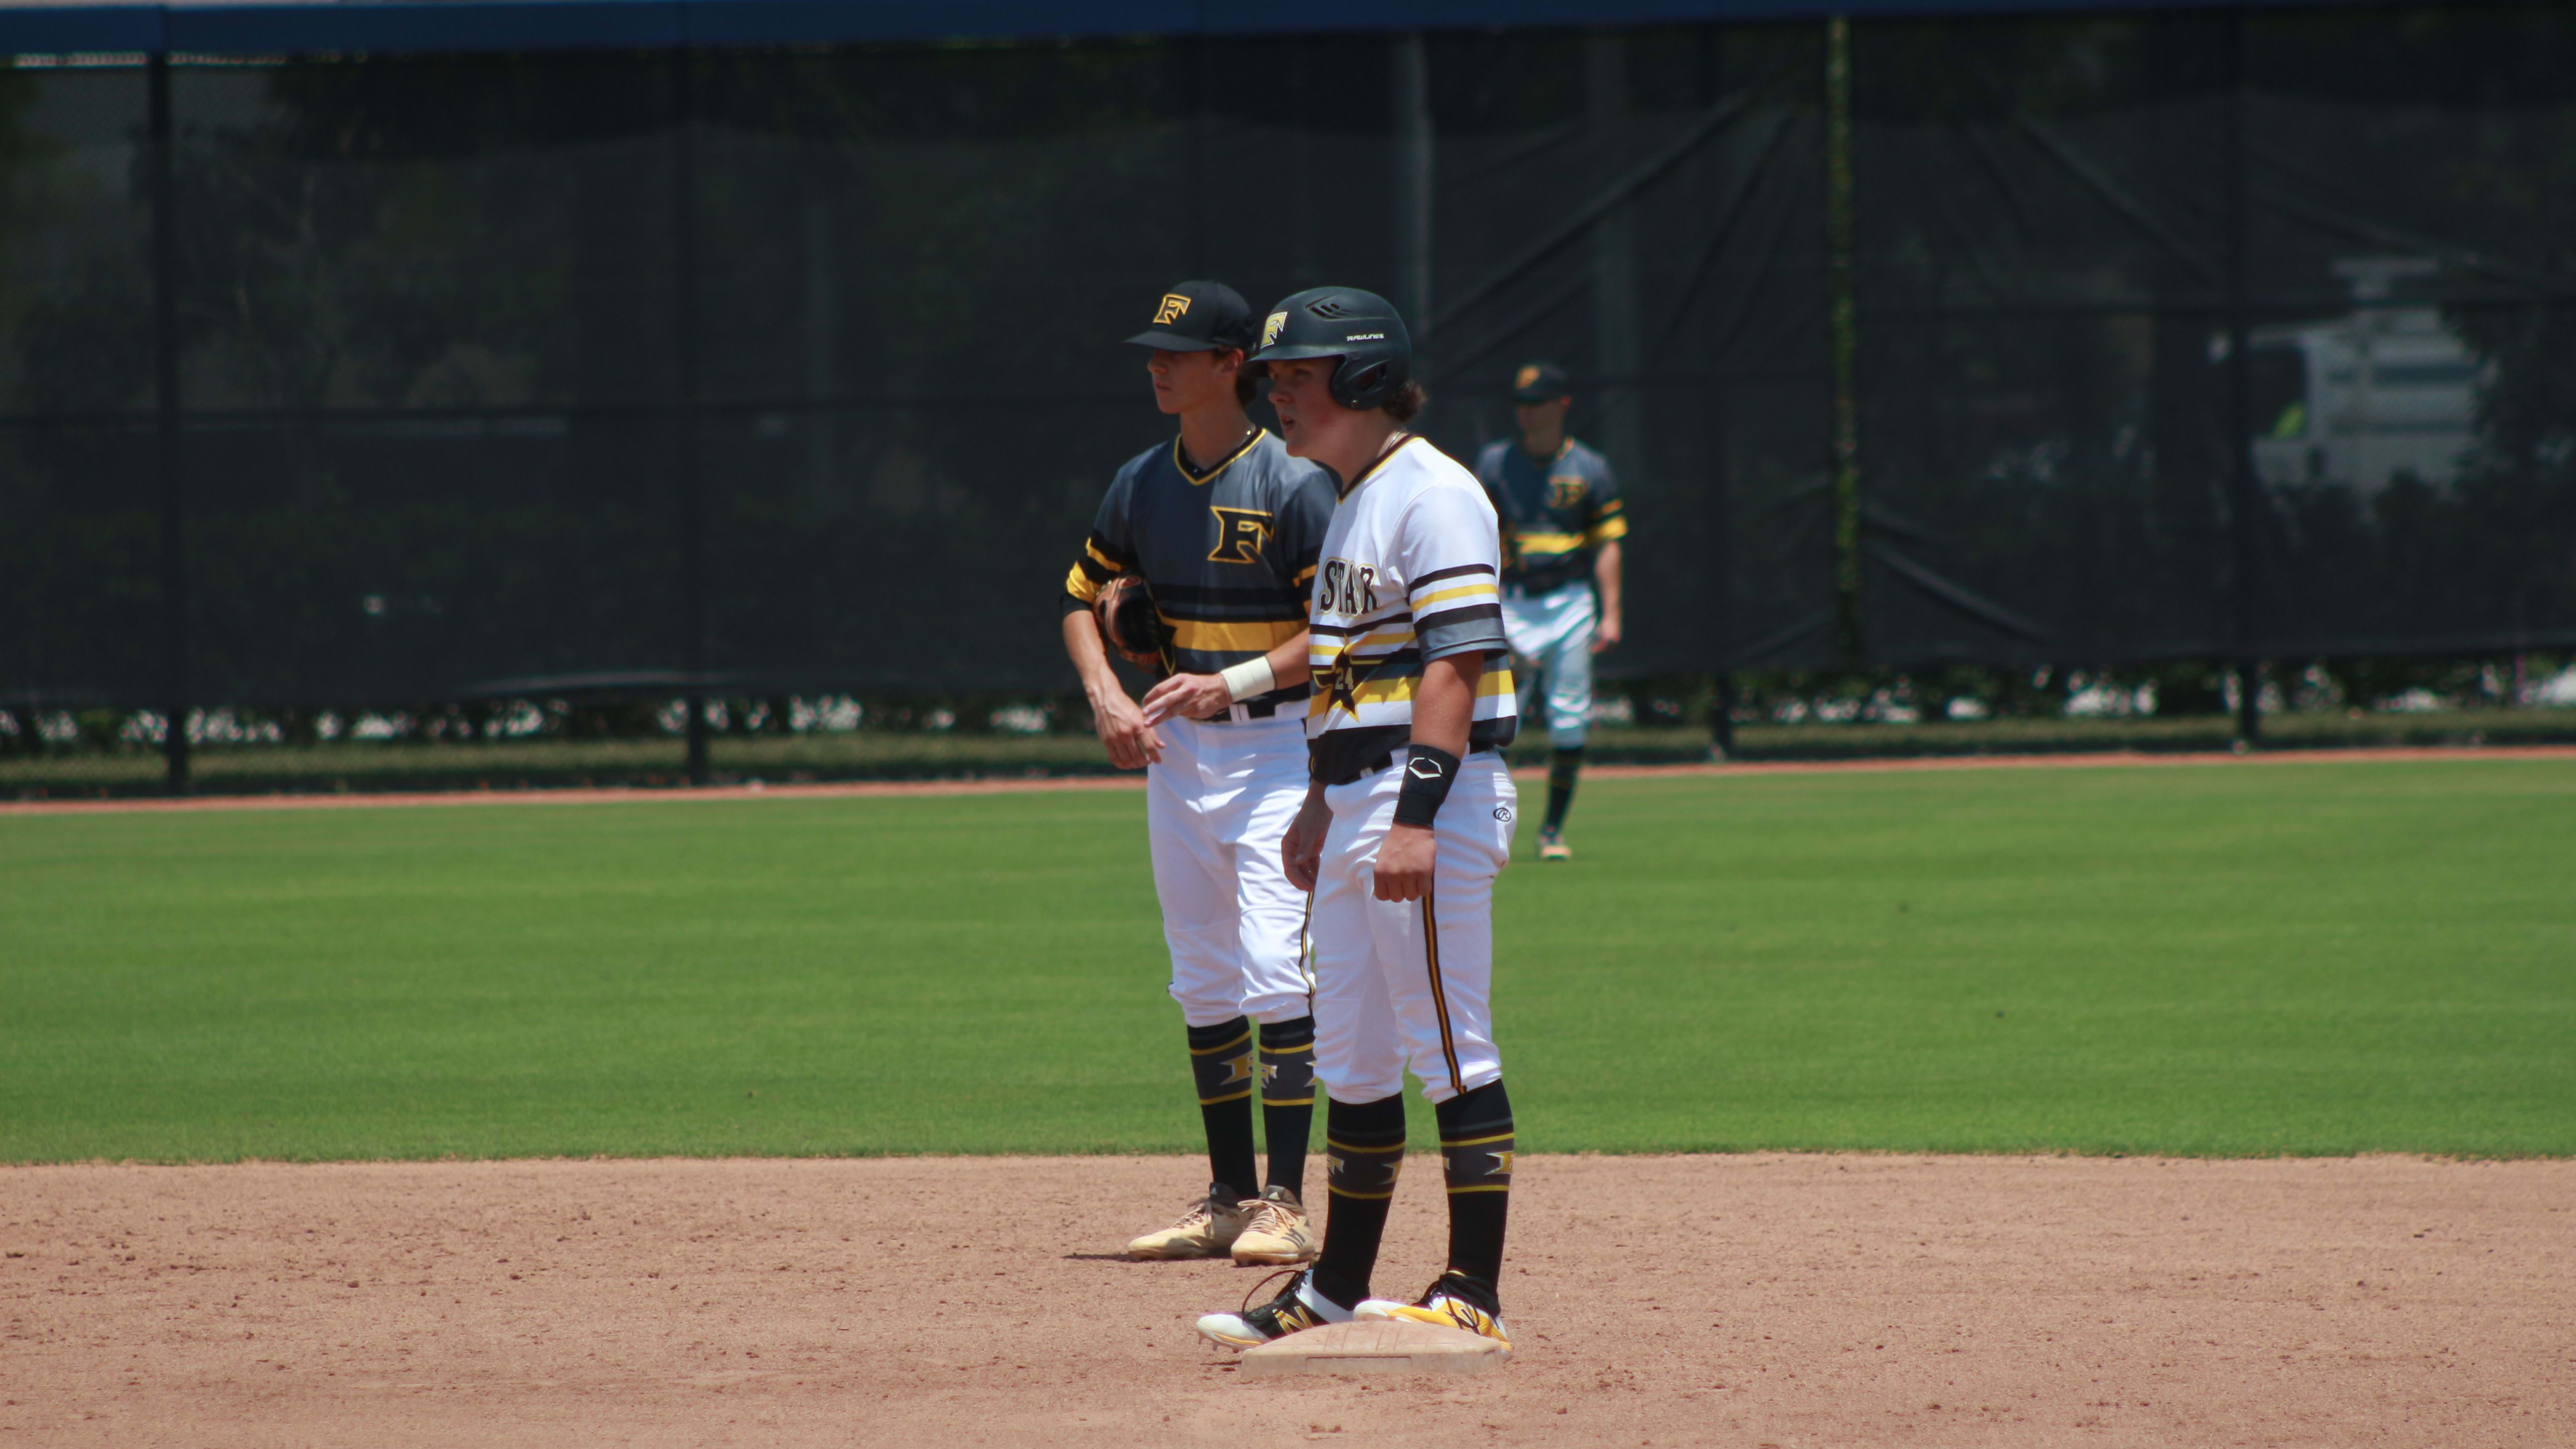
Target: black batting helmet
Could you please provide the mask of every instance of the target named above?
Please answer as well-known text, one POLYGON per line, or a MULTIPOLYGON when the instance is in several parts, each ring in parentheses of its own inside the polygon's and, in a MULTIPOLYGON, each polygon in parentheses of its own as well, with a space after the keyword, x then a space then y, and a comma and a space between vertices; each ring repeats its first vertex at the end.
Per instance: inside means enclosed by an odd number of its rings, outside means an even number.
POLYGON ((1259 349, 1246 360, 1252 364, 1305 359, 1340 358, 1328 384, 1331 396, 1346 408, 1362 412, 1381 406, 1410 379, 1411 348, 1408 331, 1393 305, 1374 293, 1348 287, 1324 287, 1299 292, 1277 303, 1263 323, 1259 349))

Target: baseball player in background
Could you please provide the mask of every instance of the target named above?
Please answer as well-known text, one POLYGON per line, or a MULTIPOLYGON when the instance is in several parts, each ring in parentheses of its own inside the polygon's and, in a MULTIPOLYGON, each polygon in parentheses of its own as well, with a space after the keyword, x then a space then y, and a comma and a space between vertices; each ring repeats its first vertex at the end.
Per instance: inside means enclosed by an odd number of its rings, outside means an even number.
POLYGON ((1288 452, 1324 465, 1340 483, 1314 586, 1310 625, 1314 690, 1305 719, 1313 779, 1283 845, 1287 876, 1311 895, 1317 1077, 1326 1089, 1329 1212, 1321 1255, 1270 1302, 1200 1318, 1199 1333, 1219 1343, 1248 1348, 1321 1323, 1380 1317, 1438 1323, 1506 1341, 1498 1295, 1515 1133, 1489 1016, 1492 887, 1509 854, 1516 794, 1499 752, 1514 737, 1516 706, 1499 603, 1500 546, 1496 514, 1470 472, 1406 429, 1423 403, 1403 321, 1381 297, 1351 288, 1321 288, 1285 298, 1266 319, 1254 365, 1263 369, 1288 452), (1451 1225, 1447 1267, 1417 1302, 1371 1298, 1371 1280, 1407 1139, 1402 1087, 1409 1066, 1436 1107, 1451 1225))
POLYGON ((1613 474, 1602 455, 1564 432, 1572 388, 1565 372, 1549 362, 1531 362, 1517 369, 1511 394, 1520 436, 1489 443, 1479 454, 1475 472, 1501 518, 1504 534, 1503 617, 1526 695, 1542 697, 1552 748, 1548 801, 1537 843, 1542 861, 1571 859, 1562 831, 1582 763, 1592 702, 1592 655, 1616 646, 1622 635, 1622 547, 1627 527, 1613 474))
POLYGON ((1170 995, 1180 1003, 1214 1181, 1174 1224, 1131 1241, 1135 1259, 1230 1257, 1247 1263, 1296 1264, 1316 1252, 1300 1196, 1313 1109, 1314 1021, 1304 958, 1305 895, 1284 874, 1279 844, 1305 793, 1304 702, 1308 696, 1307 591, 1334 496, 1329 478, 1246 417, 1253 386, 1240 373, 1255 321, 1242 297, 1218 282, 1183 282, 1159 299, 1149 328, 1128 341, 1145 349, 1157 407, 1179 420, 1178 436, 1129 460, 1114 477, 1083 551, 1066 579, 1062 632, 1114 764, 1147 770, 1151 858, 1171 961, 1170 995), (1128 600, 1150 640, 1108 641, 1162 676, 1140 704, 1129 697, 1105 656, 1103 623, 1134 616, 1112 606, 1140 580, 1147 594, 1128 600), (1267 1183, 1256 1182, 1252 1098, 1258 1090, 1268 1148, 1267 1183))

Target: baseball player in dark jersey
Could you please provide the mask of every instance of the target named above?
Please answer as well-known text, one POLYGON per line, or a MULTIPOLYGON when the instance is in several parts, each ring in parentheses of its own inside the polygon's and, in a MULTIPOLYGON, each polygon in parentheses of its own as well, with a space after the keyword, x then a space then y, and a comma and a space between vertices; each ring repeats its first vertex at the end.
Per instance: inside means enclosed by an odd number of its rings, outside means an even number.
POLYGON ((1622 538, 1628 529, 1614 477, 1603 455, 1564 433, 1571 388, 1567 375, 1552 363, 1532 362, 1516 370, 1512 391, 1519 438, 1492 441, 1479 454, 1475 472, 1502 520, 1504 542, 1503 619, 1519 669, 1526 715, 1533 695, 1542 696, 1553 751, 1546 811, 1537 850, 1542 861, 1571 859, 1562 831, 1585 749, 1592 696, 1591 655, 1616 646, 1622 635, 1622 538))
POLYGON ((1150 852, 1172 965, 1169 992, 1181 1005, 1214 1182, 1177 1222, 1128 1244, 1134 1258, 1230 1257, 1249 1263, 1302 1263, 1317 1249, 1300 1198, 1314 1099, 1314 1018, 1305 952, 1306 897, 1284 874, 1279 845, 1306 792, 1307 596, 1334 496, 1329 478, 1246 417, 1251 385, 1239 372, 1256 324, 1241 296, 1219 282, 1183 282, 1158 300, 1149 329, 1127 340, 1146 349, 1157 406, 1179 420, 1179 435, 1134 457, 1115 474, 1084 549, 1065 579, 1063 633, 1113 762, 1147 769, 1150 852), (1092 603, 1119 577, 1142 577, 1153 599, 1162 677, 1139 707, 1108 663, 1092 603), (1267 1183, 1257 1182, 1252 1097, 1259 1091, 1268 1146, 1267 1183))

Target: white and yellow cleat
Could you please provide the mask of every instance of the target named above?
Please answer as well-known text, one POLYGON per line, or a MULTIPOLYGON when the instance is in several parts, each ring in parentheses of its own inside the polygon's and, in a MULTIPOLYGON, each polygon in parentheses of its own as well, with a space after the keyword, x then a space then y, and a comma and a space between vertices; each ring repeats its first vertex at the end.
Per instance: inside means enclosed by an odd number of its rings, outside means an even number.
POLYGON ((1208 1196, 1195 1204, 1172 1226, 1133 1239, 1126 1248, 1129 1258, 1143 1260, 1197 1259, 1228 1256, 1253 1215, 1254 1203, 1239 1200, 1221 1184, 1211 1184, 1208 1196))
POLYGON ((1275 1298, 1257 1307, 1250 1306, 1250 1297, 1279 1278, 1276 1274, 1265 1280, 1247 1295, 1246 1306, 1236 1312, 1204 1315, 1196 1321, 1196 1332, 1215 1343, 1240 1348, 1258 1347, 1307 1328, 1351 1321, 1355 1315, 1308 1286, 1312 1270, 1296 1271, 1288 1287, 1275 1298))
POLYGON ((1351 1313, 1359 1321, 1379 1320, 1410 1321, 1463 1330, 1499 1342, 1507 1352, 1511 1346, 1497 1304, 1475 1281, 1456 1273, 1445 1273, 1415 1304, 1385 1299, 1365 1299, 1351 1313))
POLYGON ((1261 1197, 1244 1203, 1250 1211, 1249 1219, 1230 1249, 1235 1263, 1254 1265, 1296 1265, 1313 1261, 1320 1247, 1296 1191, 1278 1184, 1265 1190, 1261 1197))
POLYGON ((1571 861, 1571 852, 1563 837, 1561 830, 1542 828, 1537 841, 1537 856, 1542 861, 1571 861))

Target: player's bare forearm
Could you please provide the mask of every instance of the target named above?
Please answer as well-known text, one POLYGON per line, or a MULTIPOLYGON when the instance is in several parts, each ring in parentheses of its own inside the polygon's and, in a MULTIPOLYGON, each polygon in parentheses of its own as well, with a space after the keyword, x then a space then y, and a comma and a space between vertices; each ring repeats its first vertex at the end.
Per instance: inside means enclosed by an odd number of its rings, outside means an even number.
MULTIPOLYGON (((1474 702, 1485 664, 1481 652, 1470 652, 1437 659, 1427 664, 1417 685, 1412 712, 1411 741, 1461 758, 1468 752, 1474 702)), ((1428 896, 1436 865, 1436 839, 1428 827, 1396 824, 1389 827, 1381 843, 1373 869, 1375 898, 1388 901, 1412 901, 1428 896)))
POLYGON ((1310 892, 1314 889, 1319 872, 1321 849, 1332 818, 1325 798, 1325 785, 1312 781, 1306 797, 1282 840, 1282 868, 1292 885, 1301 891, 1310 892))
POLYGON ((1619 644, 1624 632, 1623 596, 1624 590, 1622 545, 1617 539, 1603 543, 1596 554, 1594 574, 1600 600, 1600 617, 1596 625, 1593 648, 1596 653, 1619 644))
POLYGON ((1262 660, 1268 671, 1266 682, 1260 681, 1246 693, 1240 693, 1221 673, 1175 675, 1156 684, 1142 700, 1143 715, 1150 724, 1169 718, 1205 719, 1239 700, 1305 682, 1311 673, 1308 658, 1309 633, 1303 632, 1268 652, 1262 660))
POLYGON ((1266 657, 1270 665, 1276 685, 1283 688, 1305 683, 1311 676, 1311 635, 1309 631, 1302 631, 1294 637, 1273 648, 1266 657))
POLYGON ((1116 767, 1131 770, 1159 760, 1162 743, 1128 695, 1109 664, 1096 619, 1088 610, 1069 610, 1063 615, 1062 630, 1068 656, 1077 670, 1095 717, 1095 728, 1116 767))
POLYGON ((1471 651, 1442 657, 1426 664, 1417 686, 1412 710, 1411 741, 1463 757, 1466 753, 1477 690, 1485 667, 1482 652, 1471 651))

